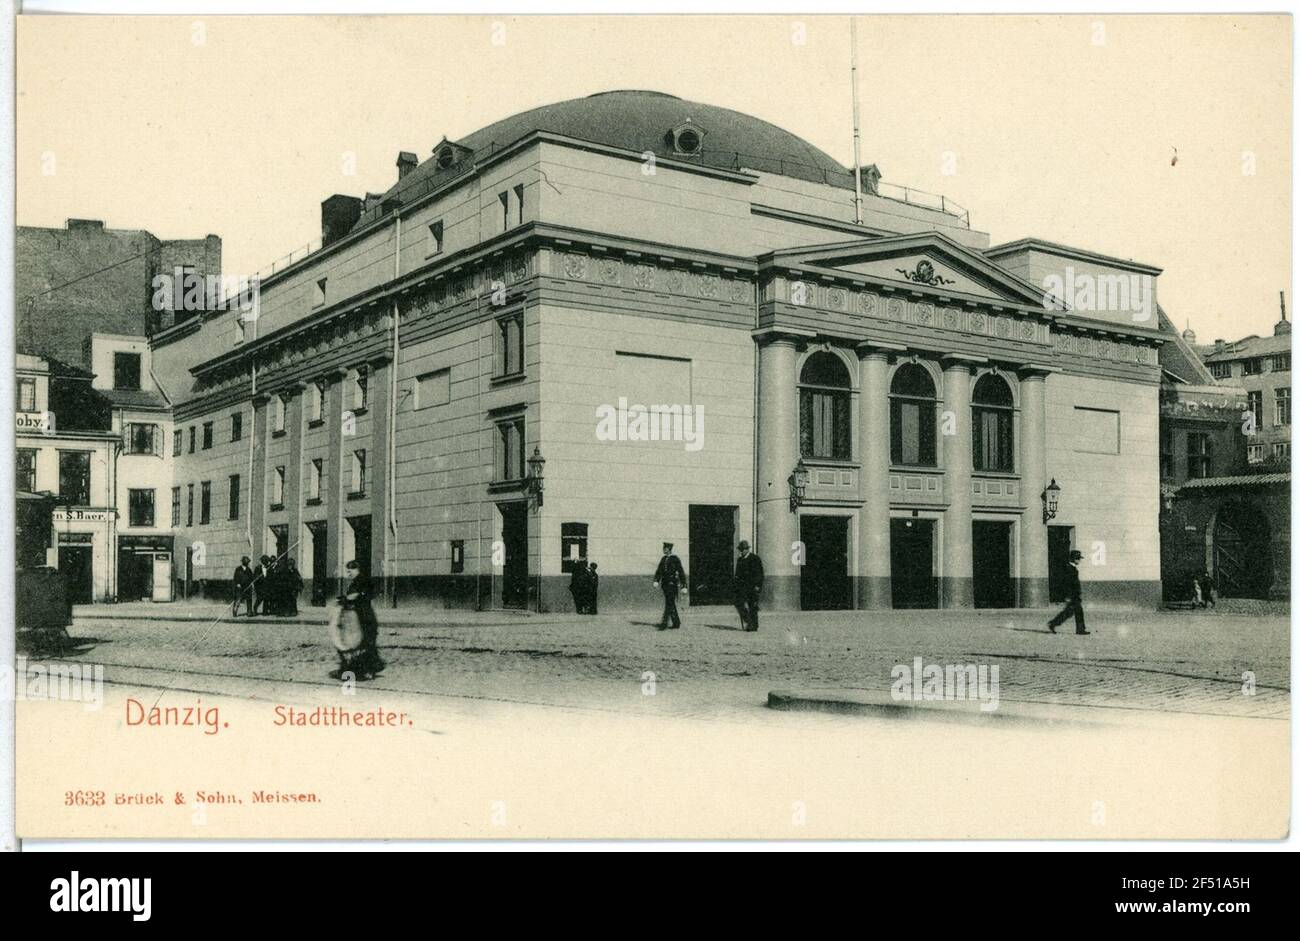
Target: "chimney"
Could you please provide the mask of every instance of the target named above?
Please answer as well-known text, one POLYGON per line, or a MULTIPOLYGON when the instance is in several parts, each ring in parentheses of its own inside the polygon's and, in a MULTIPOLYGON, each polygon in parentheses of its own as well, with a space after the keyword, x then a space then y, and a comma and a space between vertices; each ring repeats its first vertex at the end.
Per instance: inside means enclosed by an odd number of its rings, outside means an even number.
POLYGON ((418 163, 418 157, 415 153, 403 151, 398 154, 397 161, 398 179, 400 180, 417 167, 418 163))
POLYGON ((1214 342, 1214 353, 1220 353, 1225 350, 1225 341, 1220 338, 1216 338, 1214 342))
POLYGON ((1280 292, 1281 314, 1281 320, 1275 324, 1274 333, 1275 336, 1288 335, 1291 331, 1291 326, 1286 316, 1285 295, 1284 291, 1280 292))
POLYGON ((362 200, 356 197, 337 194, 322 201, 321 209, 322 247, 329 245, 346 235, 359 219, 362 211, 362 200))
POLYGON ((1190 321, 1188 321, 1186 329, 1183 331, 1182 336, 1183 340, 1190 345, 1194 346, 1196 343, 1196 335, 1190 326, 1190 321))
POLYGON ((877 165, 871 164, 860 168, 860 175, 862 186, 862 192, 879 196, 879 185, 882 175, 877 165))

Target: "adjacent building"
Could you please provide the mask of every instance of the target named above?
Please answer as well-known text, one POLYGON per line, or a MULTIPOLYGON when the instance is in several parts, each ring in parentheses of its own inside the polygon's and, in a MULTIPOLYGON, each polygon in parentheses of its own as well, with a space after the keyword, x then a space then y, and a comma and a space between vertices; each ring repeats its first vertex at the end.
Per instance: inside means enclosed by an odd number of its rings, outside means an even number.
POLYGON ((320 601, 335 588, 347 559, 360 559, 395 604, 567 609, 568 568, 580 556, 599 562, 603 608, 654 604, 650 579, 663 541, 673 541, 689 572, 691 603, 727 603, 737 540, 754 543, 768 570, 767 604, 779 608, 1042 606, 1071 547, 1085 552, 1083 576, 1091 600, 1153 606, 1160 600, 1160 349, 1169 339, 1156 322, 1158 267, 1031 238, 995 247, 950 200, 893 187, 869 166, 857 191, 853 172, 799 137, 749 115, 651 92, 619 91, 543 106, 396 159, 396 182, 383 195, 334 195, 322 203, 322 247, 262 280, 255 310, 206 311, 151 333, 152 371, 171 410, 171 519, 184 587, 221 597, 240 555, 291 554, 320 601))

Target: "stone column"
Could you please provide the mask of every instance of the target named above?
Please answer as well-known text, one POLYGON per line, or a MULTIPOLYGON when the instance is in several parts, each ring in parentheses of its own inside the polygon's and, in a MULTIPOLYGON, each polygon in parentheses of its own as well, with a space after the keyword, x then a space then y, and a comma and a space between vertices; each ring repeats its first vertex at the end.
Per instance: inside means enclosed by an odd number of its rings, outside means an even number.
POLYGON ((371 525, 371 557, 369 563, 376 590, 386 598, 391 598, 390 572, 393 537, 389 525, 389 431, 389 409, 392 398, 392 355, 386 354, 371 361, 369 365, 369 385, 372 421, 371 448, 373 455, 367 454, 370 477, 371 525))
POLYGON ((861 390, 859 398, 859 430, 860 492, 864 502, 859 518, 856 606, 860 609, 887 609, 892 607, 889 494, 890 422, 888 391, 888 349, 865 343, 858 347, 861 369, 861 390))
POLYGON ((343 413, 352 404, 345 401, 348 394, 345 370, 336 370, 326 375, 325 404, 328 447, 325 459, 322 485, 327 510, 326 523, 326 568, 328 575, 326 595, 337 595, 346 560, 342 558, 343 540, 342 526, 347 525, 343 517, 343 489, 346 470, 343 459, 345 442, 343 413))
POLYGON ((287 515, 287 528, 289 543, 288 558, 293 559, 301 572, 304 567, 302 552, 302 496, 303 402, 304 383, 297 383, 286 392, 288 398, 286 405, 285 425, 288 433, 288 452, 284 498, 284 504, 287 515))
POLYGON ((1046 371, 1027 367, 1020 372, 1020 429, 1018 454, 1024 512, 1020 523, 1019 556, 1020 585, 1019 604, 1023 607, 1044 607, 1049 604, 1048 585, 1048 551, 1047 528, 1042 516, 1041 495, 1048 482, 1046 450, 1046 371))
POLYGON ((252 426, 249 431, 252 436, 253 456, 248 500, 250 548, 249 554, 254 564, 265 551, 265 523, 267 503, 267 473, 266 456, 268 439, 271 432, 268 411, 269 395, 259 394, 252 398, 252 426))
POLYGON ((756 501, 756 550, 763 562, 766 576, 763 603, 776 610, 796 610, 800 608, 799 571, 792 559, 793 545, 799 538, 798 516, 790 508, 788 479, 799 459, 798 395, 796 369, 796 339, 770 335, 759 339, 759 399, 756 423, 758 475, 756 501))
POLYGON ((942 442, 946 493, 949 505, 943 520, 942 541, 943 570, 940 585, 940 605, 945 608, 973 607, 972 518, 972 417, 970 397, 971 363, 964 359, 950 357, 944 359, 944 396, 943 411, 954 413, 956 434, 941 436, 942 442))

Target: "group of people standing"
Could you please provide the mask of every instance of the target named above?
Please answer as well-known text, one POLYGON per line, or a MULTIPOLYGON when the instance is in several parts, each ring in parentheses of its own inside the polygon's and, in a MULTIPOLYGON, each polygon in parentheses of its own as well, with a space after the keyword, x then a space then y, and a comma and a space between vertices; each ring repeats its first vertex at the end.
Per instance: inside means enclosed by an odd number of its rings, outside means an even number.
POLYGON ((305 584, 292 558, 273 558, 264 554, 255 566, 250 566, 250 558, 244 555, 233 576, 233 593, 232 616, 238 616, 241 604, 245 607, 246 615, 295 616, 298 612, 298 598, 305 584))
POLYGON ((598 613, 598 601, 599 579, 596 562, 589 562, 585 557, 574 561, 569 589, 573 598, 576 613, 581 614, 594 615, 598 613))

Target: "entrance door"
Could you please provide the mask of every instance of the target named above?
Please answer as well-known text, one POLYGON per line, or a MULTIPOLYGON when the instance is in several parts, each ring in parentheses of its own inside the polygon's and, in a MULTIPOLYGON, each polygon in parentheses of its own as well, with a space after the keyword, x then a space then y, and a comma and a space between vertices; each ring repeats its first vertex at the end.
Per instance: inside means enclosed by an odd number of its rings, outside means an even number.
POLYGON ((127 548, 120 548, 118 555, 118 600, 124 602, 149 599, 152 595, 152 554, 146 554, 127 548))
POLYGON ((93 550, 91 546, 79 546, 69 545, 58 547, 58 567, 65 581, 69 604, 87 604, 93 601, 93 550))
POLYGON ((848 572, 848 545, 849 517, 806 515, 800 517, 800 535, 805 548, 805 558, 800 577, 801 609, 806 610, 826 610, 847 609, 852 607, 851 581, 848 572))
POLYGON ((371 516, 356 516, 347 519, 353 534, 353 559, 357 561, 362 570, 374 578, 380 573, 371 572, 371 516))
POLYGON ((1015 595, 1011 569, 1011 526, 1010 522, 986 521, 975 521, 972 525, 973 547, 974 604, 976 608, 1010 608, 1015 606, 1015 595))
POLYGON ((690 505, 689 510, 689 604, 694 605, 730 604, 732 600, 731 584, 733 575, 735 554, 736 507, 690 505))
POLYGON ((508 608, 526 608, 528 600, 528 527, 527 506, 525 502, 498 504, 502 519, 502 538, 505 555, 503 568, 502 605, 508 608))
POLYGON ((1048 526, 1048 537, 1049 599, 1052 602, 1064 602, 1069 594, 1068 584, 1069 554, 1073 541, 1073 526, 1048 526))
POLYGON ((1239 501, 1224 504, 1216 515, 1212 532, 1214 575, 1217 591, 1221 596, 1268 599, 1274 575, 1274 565, 1268 520, 1258 507, 1239 501))
POLYGON ((926 519, 891 519, 891 580, 892 602, 894 608, 938 608, 938 587, 934 572, 934 521, 926 519))
POLYGON ((307 526, 311 536, 312 548, 310 566, 311 594, 311 605, 316 606, 325 606, 328 589, 329 576, 327 570, 327 522, 309 522, 307 526))

